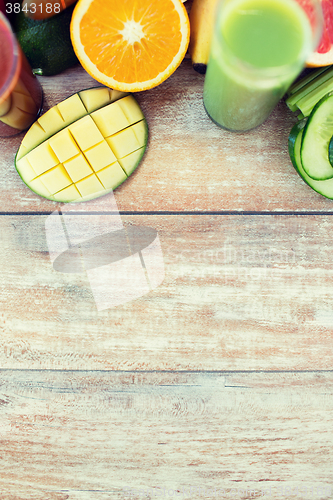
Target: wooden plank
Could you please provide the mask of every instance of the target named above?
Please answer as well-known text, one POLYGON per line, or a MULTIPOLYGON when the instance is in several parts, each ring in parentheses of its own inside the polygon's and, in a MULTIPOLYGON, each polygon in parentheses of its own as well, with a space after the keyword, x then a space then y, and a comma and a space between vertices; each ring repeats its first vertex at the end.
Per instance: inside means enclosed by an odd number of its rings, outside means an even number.
POLYGON ((198 373, 135 373, 36 371, 2 371, 0 380, 1 450, 0 491, 3 500, 74 500, 124 498, 173 498, 178 491, 177 498, 273 498, 330 498, 333 484, 332 457, 333 373, 216 374, 198 373), (130 493, 124 494, 124 488, 130 488, 130 493))
MULTIPOLYGON (((220 129, 210 121, 203 108, 202 95, 204 77, 192 69, 190 60, 186 59, 173 75, 166 82, 155 88, 136 95, 147 117, 150 131, 149 147, 141 165, 126 183, 116 190, 116 196, 120 211, 127 211, 327 211, 332 212, 332 202, 313 192, 298 176, 291 165, 287 149, 287 139, 292 126, 296 119, 282 101, 265 124, 254 131, 242 134, 228 132, 220 129)), ((14 169, 14 157, 23 136, 10 139, 0 139, 0 194, 2 202, 1 212, 36 211, 52 211, 55 205, 33 194, 22 182, 14 169)), ((54 77, 41 77, 47 108, 83 88, 93 87, 97 83, 79 66, 54 77)))
POLYGON ((326 370, 332 367, 333 343, 332 329, 333 321, 332 218, 328 216, 284 216, 280 215, 244 216, 133 216, 121 217, 126 226, 151 227, 157 229, 163 252, 165 278, 160 286, 137 299, 109 309, 98 312, 86 274, 66 274, 55 271, 51 266, 45 236, 45 216, 2 216, 0 220, 1 233, 0 346, 0 368, 104 369, 124 370, 326 370))

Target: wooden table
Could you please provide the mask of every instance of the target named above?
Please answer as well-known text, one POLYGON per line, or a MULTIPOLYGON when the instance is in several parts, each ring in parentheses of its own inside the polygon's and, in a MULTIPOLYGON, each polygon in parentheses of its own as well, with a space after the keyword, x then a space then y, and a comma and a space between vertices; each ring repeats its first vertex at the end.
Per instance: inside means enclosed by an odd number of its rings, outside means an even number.
MULTIPOLYGON (((332 202, 312 191, 298 176, 290 163, 287 147, 288 134, 296 119, 282 101, 262 127, 242 135, 221 130, 208 119, 202 104, 203 77, 193 71, 187 58, 172 76, 159 87, 136 95, 147 117, 150 131, 149 147, 140 168, 114 193, 124 226, 148 226, 157 229, 163 252, 165 279, 159 287, 138 299, 98 313, 86 275, 55 272, 50 262, 45 235, 45 218, 59 206, 35 195, 22 182, 14 168, 14 156, 23 136, 1 141, 0 176, 1 205, 0 354, 0 500, 95 500, 131 498, 208 498, 331 498, 333 494, 332 443, 333 403, 333 281, 332 202)), ((79 66, 53 78, 40 78, 45 94, 45 110, 80 89, 93 87, 96 83, 79 66)))

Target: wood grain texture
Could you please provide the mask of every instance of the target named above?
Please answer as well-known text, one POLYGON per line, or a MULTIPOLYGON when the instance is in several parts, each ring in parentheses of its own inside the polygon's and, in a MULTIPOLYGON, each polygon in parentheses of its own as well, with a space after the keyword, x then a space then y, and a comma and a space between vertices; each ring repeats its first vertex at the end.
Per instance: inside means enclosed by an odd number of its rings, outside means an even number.
MULTIPOLYGON (((149 148, 139 169, 115 192, 119 209, 125 211, 332 211, 332 202, 312 191, 298 176, 291 165, 287 149, 287 141, 290 130, 296 119, 282 101, 265 124, 253 131, 241 134, 228 132, 220 129, 210 121, 203 108, 202 95, 204 77, 192 69, 190 60, 186 59, 173 75, 159 87, 135 95, 147 116, 150 132, 149 148)), ((14 168, 14 158, 23 134, 13 139, 0 139, 0 191, 2 212, 37 211, 53 211, 54 204, 39 197, 25 187, 14 168)), ((54 77, 40 77, 45 95, 45 109, 53 105, 79 90, 96 86, 96 82, 79 66, 54 77)))
POLYGON ((0 371, 0 431, 1 453, 0 489, 2 500, 67 500, 126 498, 172 498, 172 491, 179 491, 178 498, 261 498, 264 490, 266 499, 296 498, 295 491, 299 489, 299 498, 330 498, 329 489, 333 487, 332 455, 333 373, 310 374, 266 373, 255 374, 149 373, 0 371), (125 487, 147 491, 128 496, 122 492, 125 487), (286 494, 288 486, 294 489, 293 495, 286 494), (216 488, 221 494, 204 493, 216 488), (192 487, 191 495, 182 494, 183 488, 187 491, 192 487), (158 487, 167 491, 165 495, 158 494, 158 487))
POLYGON ((331 369, 333 352, 332 321, 333 300, 332 241, 333 222, 330 216, 284 216, 280 215, 244 216, 229 215, 213 216, 144 216, 122 216, 124 225, 148 226, 157 229, 162 246, 165 269, 165 280, 159 287, 138 299, 98 313, 86 275, 58 273, 52 268, 45 239, 45 216, 4 216, 0 219, 1 233, 0 348, 0 367, 7 368, 190 370, 320 370, 331 369))
MULTIPOLYGON (((291 499, 331 499, 333 492, 332 452, 333 376, 332 368, 333 332, 332 202, 314 193, 295 173, 288 158, 287 137, 295 120, 282 101, 263 127, 246 134, 233 134, 220 130, 207 118, 202 105, 203 77, 195 73, 188 58, 170 79, 157 88, 136 95, 148 119, 150 130, 149 148, 137 172, 114 193, 121 212, 154 211, 202 212, 287 211, 295 215, 122 215, 124 225, 156 228, 163 250, 165 273, 164 283, 140 299, 98 313, 86 274, 69 275, 57 272, 51 267, 45 235, 45 219, 58 206, 31 193, 15 172, 14 157, 23 136, 0 141, 0 195, 2 200, 0 222, 0 500, 125 500, 191 498, 247 500, 252 498, 291 499), (327 212, 320 215, 299 215, 309 211, 327 212), (38 212, 46 215, 10 215, 20 213, 38 212), (292 373, 279 373, 275 370, 296 370, 292 373)), ((81 89, 97 85, 79 65, 55 77, 41 78, 45 99, 45 110, 81 89)))

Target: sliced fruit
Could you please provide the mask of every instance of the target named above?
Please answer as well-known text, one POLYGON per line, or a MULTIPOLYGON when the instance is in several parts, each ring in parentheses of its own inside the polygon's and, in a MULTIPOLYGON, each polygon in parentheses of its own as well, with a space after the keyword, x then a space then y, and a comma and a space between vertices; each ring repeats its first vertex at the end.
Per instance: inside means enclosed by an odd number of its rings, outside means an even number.
POLYGON ((302 167, 309 177, 316 180, 325 180, 333 177, 333 168, 329 160, 328 153, 329 145, 333 132, 333 92, 323 97, 316 105, 312 111, 304 128, 301 147, 301 157, 302 167))
POLYGON ((11 96, 10 96, 4 100, 5 101, 0 102, 0 118, 8 113, 11 107, 11 96))
POLYGON ((298 173, 305 182, 314 190, 320 194, 328 198, 333 199, 333 179, 321 180, 315 180, 308 176, 303 167, 301 159, 301 147, 303 132, 307 121, 307 117, 296 124, 292 129, 289 136, 288 145, 290 157, 293 165, 298 173))
MULTIPOLYGON (((5 17, 0 14, 0 53, 0 64, 1 68, 0 75, 0 121, 7 125, 18 132, 26 129, 32 124, 36 117, 39 110, 36 105, 35 100, 38 101, 36 82, 33 82, 33 75, 31 75, 31 70, 26 68, 27 62, 22 51, 18 45, 12 33, 10 23, 5 17), (36 90, 34 101, 22 78, 27 82, 31 81, 31 88, 36 90)), ((6 135, 11 135, 16 132, 9 129, 3 133, 6 135)))
MULTIPOLYGON (((323 13, 324 20, 324 24, 322 36, 318 46, 317 50, 312 53, 308 59, 306 63, 308 67, 314 67, 327 66, 333 64, 333 7, 332 0, 321 0, 321 4, 323 13)), ((299 2, 304 4, 306 0, 298 0, 299 2)))
POLYGON ((39 75, 48 76, 57 74, 69 68, 78 63, 75 53, 74 53, 70 38, 70 23, 74 5, 57 15, 48 19, 42 20, 35 20, 27 18, 22 9, 18 14, 14 14, 12 20, 12 24, 18 40, 34 72, 39 75))
POLYGON ((80 0, 74 10, 71 23, 71 38, 75 52, 82 65, 91 76, 103 84, 118 90, 131 92, 145 90, 157 86, 171 75, 179 65, 184 57, 189 43, 189 22, 187 13, 185 8, 180 0, 165 0, 161 2, 153 2, 149 0, 127 0, 123 2, 116 0, 80 0))
POLYGON ((18 130, 26 130, 34 121, 37 115, 38 111, 36 104, 22 80, 19 79, 9 98, 0 105, 0 121, 18 130))
POLYGON ((105 105, 110 103, 110 89, 106 88, 98 88, 96 89, 89 89, 85 91, 81 91, 79 97, 87 111, 92 112, 105 105))
POLYGON ((124 182, 140 163, 147 145, 148 135, 147 123, 138 104, 132 95, 113 91, 104 87, 79 92, 50 109, 33 124, 24 137, 15 159, 16 168, 23 181, 37 194, 53 201, 66 202, 86 201, 106 194, 124 182))

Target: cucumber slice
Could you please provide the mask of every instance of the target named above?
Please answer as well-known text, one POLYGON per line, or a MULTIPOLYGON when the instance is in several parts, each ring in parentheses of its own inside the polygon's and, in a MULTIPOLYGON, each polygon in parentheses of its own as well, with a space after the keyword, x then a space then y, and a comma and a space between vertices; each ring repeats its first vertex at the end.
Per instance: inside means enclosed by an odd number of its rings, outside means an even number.
POLYGON ((301 160, 303 168, 309 177, 315 180, 324 180, 333 178, 333 168, 329 160, 328 153, 329 143, 333 134, 333 93, 332 91, 320 100, 314 108, 309 117, 304 129, 301 146, 301 160))
POLYGON ((333 135, 329 143, 328 154, 329 156, 329 160, 332 166, 333 166, 333 135))
POLYGON ((323 180, 321 181, 315 180, 308 176, 306 172, 304 171, 301 160, 301 147, 303 132, 307 121, 307 117, 301 121, 297 123, 292 129, 289 136, 288 145, 289 152, 290 158, 295 169, 303 180, 315 191, 324 196, 330 199, 333 199, 333 179, 323 180))
POLYGON ((304 128, 307 122, 307 118, 304 119, 295 124, 292 129, 289 136, 288 141, 288 149, 290 158, 294 167, 299 174, 304 170, 302 166, 300 153, 302 137, 304 128))

